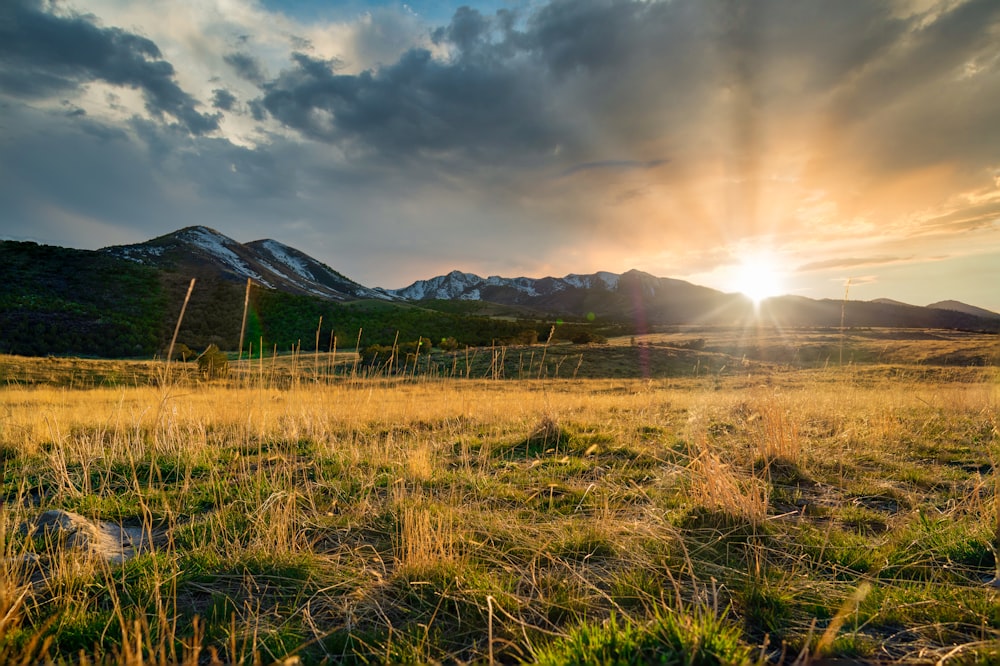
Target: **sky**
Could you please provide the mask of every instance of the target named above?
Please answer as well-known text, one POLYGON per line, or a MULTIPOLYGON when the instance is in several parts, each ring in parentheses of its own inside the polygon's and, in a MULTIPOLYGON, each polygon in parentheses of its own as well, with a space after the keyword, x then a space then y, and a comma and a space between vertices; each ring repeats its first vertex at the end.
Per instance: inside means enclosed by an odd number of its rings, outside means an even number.
POLYGON ((269 237, 299 249, 365 285, 396 288, 456 269, 486 275, 537 277, 634 269, 734 292, 760 277, 784 292, 816 298, 889 299, 920 305, 951 298, 1000 312, 1000 4, 994 0, 493 0, 464 4, 447 0, 326 0, 3 0, 0 4, 0 238, 90 249, 139 242, 199 223, 243 242, 269 237))

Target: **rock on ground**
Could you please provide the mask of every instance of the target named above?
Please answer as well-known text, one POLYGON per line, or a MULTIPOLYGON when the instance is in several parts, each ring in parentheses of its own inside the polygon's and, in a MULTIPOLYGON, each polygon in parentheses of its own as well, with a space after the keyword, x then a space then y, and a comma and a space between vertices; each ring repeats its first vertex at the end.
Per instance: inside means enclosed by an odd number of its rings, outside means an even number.
POLYGON ((54 546, 65 546, 85 551, 102 558, 112 563, 121 563, 148 549, 152 543, 141 528, 126 528, 113 523, 90 519, 72 512, 60 510, 50 510, 43 513, 33 522, 26 523, 21 526, 22 533, 41 538, 54 546))

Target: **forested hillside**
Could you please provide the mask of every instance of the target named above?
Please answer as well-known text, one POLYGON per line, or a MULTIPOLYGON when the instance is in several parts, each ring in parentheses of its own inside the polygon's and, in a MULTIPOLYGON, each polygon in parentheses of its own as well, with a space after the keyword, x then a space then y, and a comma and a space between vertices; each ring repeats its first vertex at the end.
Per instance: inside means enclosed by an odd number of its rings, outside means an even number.
MULTIPOLYGON (((195 273, 164 271, 99 252, 77 250, 19 242, 0 242, 0 352, 24 355, 78 355, 108 357, 152 356, 166 351, 191 278, 197 279, 178 335, 178 342, 198 353, 213 343, 223 350, 235 351, 239 344, 245 283, 221 278, 206 269, 195 273)), ((528 330, 543 338, 551 324, 539 321, 517 321, 430 310, 406 304, 369 300, 343 304, 324 299, 253 287, 244 346, 284 351, 300 345, 302 350, 314 350, 321 316, 320 348, 326 350, 335 334, 340 348, 355 346, 360 331, 362 345, 382 345, 428 338, 438 345, 443 339, 458 345, 486 345, 533 337, 528 330)))
POLYGON ((80 354, 115 357, 152 355, 156 350, 164 336, 164 312, 167 304, 158 271, 150 268, 93 252, 40 245, 28 242, 4 241, 0 246, 0 352, 28 355, 63 354, 80 354))

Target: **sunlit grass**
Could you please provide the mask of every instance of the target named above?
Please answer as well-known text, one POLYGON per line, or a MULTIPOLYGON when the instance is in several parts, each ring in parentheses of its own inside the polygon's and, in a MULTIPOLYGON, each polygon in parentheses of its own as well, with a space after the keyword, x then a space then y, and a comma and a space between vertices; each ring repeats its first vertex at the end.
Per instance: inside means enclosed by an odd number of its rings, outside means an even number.
POLYGON ((1000 631, 998 590, 986 584, 996 576, 1000 385, 989 370, 959 373, 961 381, 861 367, 784 371, 773 369, 639 379, 536 379, 498 381, 427 376, 367 378, 345 374, 273 381, 236 374, 223 382, 178 378, 164 385, 7 385, 0 394, 0 461, 3 465, 0 586, 0 654, 3 661, 86 658, 121 663, 265 662, 296 656, 309 663, 351 661, 584 663, 585 657, 673 659, 686 664, 716 645, 704 663, 791 662, 803 655, 937 660, 953 652, 968 660, 995 654, 1000 631), (48 509, 63 509, 149 534, 153 547, 121 565, 24 533, 20 528, 48 509))

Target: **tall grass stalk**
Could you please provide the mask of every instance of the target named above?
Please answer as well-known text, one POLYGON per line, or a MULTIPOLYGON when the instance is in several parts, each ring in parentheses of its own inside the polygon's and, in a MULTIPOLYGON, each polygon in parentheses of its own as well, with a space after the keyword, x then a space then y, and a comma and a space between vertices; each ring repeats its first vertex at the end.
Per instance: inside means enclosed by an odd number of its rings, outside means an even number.
POLYGON ((239 344, 238 361, 242 359, 243 346, 249 305, 250 290, 252 282, 251 278, 247 278, 247 282, 245 291, 245 295, 241 325, 239 344))
POLYGON ((164 385, 169 381, 169 370, 174 348, 187 306, 194 288, 196 280, 193 277, 190 282, 182 305, 168 349, 164 373, 164 385))
POLYGON ((314 382, 318 383, 320 374, 320 337, 323 318, 321 315, 319 318, 315 336, 314 357, 314 382))

